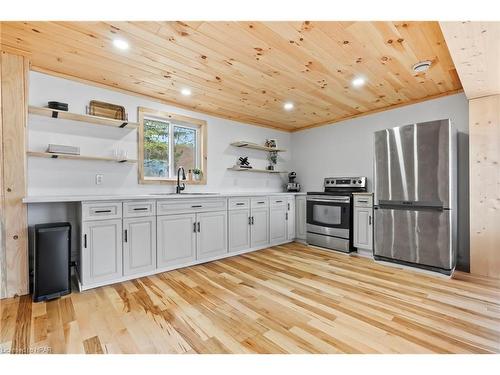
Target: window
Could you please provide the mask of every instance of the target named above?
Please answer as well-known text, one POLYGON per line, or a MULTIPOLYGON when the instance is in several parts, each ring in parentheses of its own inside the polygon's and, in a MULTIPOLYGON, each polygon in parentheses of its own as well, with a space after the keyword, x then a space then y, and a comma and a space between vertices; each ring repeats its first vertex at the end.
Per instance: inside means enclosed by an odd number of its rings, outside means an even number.
POLYGON ((139 179, 141 183, 171 183, 175 181, 177 176, 177 170, 181 165, 188 174, 188 170, 198 169, 202 170, 202 178, 198 181, 188 181, 188 183, 206 183, 205 167, 206 157, 206 125, 204 121, 174 114, 139 108, 139 120, 140 124, 139 135, 139 179))

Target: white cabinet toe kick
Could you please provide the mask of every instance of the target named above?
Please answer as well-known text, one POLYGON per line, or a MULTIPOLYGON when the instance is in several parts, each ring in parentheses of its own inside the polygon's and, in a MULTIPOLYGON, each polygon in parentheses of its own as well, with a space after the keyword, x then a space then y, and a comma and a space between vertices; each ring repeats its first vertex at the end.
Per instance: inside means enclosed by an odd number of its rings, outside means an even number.
POLYGON ((143 200, 103 202, 82 202, 80 206, 81 243, 77 266, 77 274, 80 290, 84 290, 220 259, 293 241, 304 232, 301 219, 296 220, 296 199, 301 200, 297 206, 301 207, 303 197, 291 195, 250 196, 244 197, 222 197, 143 200))

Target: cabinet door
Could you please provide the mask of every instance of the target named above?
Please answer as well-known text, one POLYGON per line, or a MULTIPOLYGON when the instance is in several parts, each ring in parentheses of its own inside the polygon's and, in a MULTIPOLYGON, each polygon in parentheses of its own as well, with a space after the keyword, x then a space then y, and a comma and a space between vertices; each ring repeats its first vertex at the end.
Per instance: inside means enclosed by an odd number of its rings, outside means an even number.
POLYGON ((227 211, 219 211, 217 212, 208 212, 196 214, 197 226, 197 259, 205 259, 228 253, 227 221, 227 211))
POLYGON ((286 217, 287 221, 287 239, 291 241, 295 239, 296 238, 295 221, 295 197, 290 197, 287 201, 287 213, 286 217))
POLYGON ((251 229, 251 247, 263 247, 269 245, 270 241, 269 236, 269 207, 258 207, 251 209, 252 222, 251 229))
POLYGON ((286 218, 287 214, 287 208, 286 204, 278 206, 271 206, 270 211, 270 239, 271 245, 282 243, 286 242, 287 238, 287 222, 286 218))
POLYGON ((296 238, 306 241, 306 196, 296 196, 296 205, 295 209, 296 213, 296 238))
POLYGON ((372 208, 366 208, 354 207, 354 246, 360 248, 370 250, 372 249, 373 227, 372 212, 372 208))
POLYGON ((128 218, 123 220, 123 270, 124 275, 130 275, 150 271, 156 269, 156 216, 151 217, 133 218, 128 218))
POLYGON ((123 276, 122 267, 122 219, 108 220, 83 222, 82 231, 82 239, 83 243, 82 250, 82 283, 85 285, 118 279, 123 276))
POLYGON ((176 214, 176 215, 157 216, 157 263, 158 267, 167 267, 184 264, 196 260, 196 214, 176 214))
POLYGON ((229 252, 233 252, 240 251, 250 248, 250 225, 249 221, 250 217, 250 210, 245 209, 243 210, 235 210, 229 211, 229 252))

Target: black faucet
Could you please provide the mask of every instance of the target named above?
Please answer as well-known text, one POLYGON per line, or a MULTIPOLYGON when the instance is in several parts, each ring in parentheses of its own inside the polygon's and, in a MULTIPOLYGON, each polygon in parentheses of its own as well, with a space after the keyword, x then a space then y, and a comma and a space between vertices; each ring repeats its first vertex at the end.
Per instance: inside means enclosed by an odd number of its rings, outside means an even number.
POLYGON ((181 186, 180 179, 180 173, 182 170, 182 180, 186 180, 185 171, 183 167, 181 166, 180 166, 177 171, 177 180, 176 193, 179 194, 185 189, 185 185, 183 182, 181 186))

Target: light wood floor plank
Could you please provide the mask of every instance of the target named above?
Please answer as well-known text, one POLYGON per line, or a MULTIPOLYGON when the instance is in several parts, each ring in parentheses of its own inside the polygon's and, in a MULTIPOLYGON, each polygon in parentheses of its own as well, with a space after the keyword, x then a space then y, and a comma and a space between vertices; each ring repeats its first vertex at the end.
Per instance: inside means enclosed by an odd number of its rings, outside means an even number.
POLYGON ((365 258, 311 248, 297 242, 221 260, 69 295, 54 301, 32 304, 29 295, 0 301, 0 347, 2 351, 24 353, 46 347, 53 353, 392 353, 500 353, 500 281, 457 272, 454 279, 377 263, 365 258))

